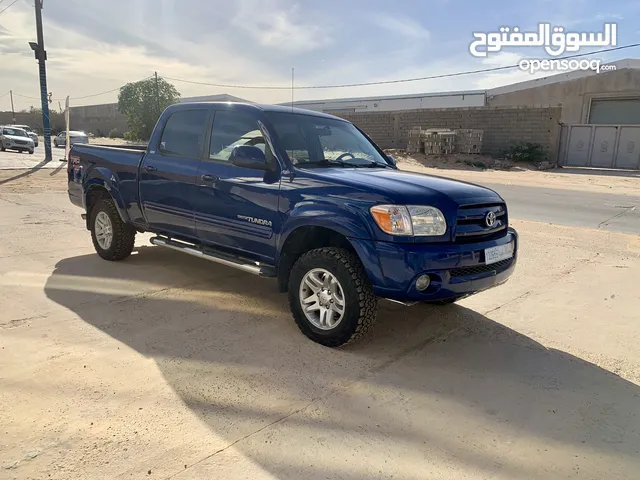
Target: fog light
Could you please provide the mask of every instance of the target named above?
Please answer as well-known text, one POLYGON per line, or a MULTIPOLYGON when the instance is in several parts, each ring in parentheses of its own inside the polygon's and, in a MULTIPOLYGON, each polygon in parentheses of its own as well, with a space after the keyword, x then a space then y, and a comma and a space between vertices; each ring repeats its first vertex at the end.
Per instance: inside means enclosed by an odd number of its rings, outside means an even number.
POLYGON ((431 282, 429 275, 421 275, 416 281, 415 287, 416 286, 417 291, 422 291, 426 290, 429 286, 431 282))

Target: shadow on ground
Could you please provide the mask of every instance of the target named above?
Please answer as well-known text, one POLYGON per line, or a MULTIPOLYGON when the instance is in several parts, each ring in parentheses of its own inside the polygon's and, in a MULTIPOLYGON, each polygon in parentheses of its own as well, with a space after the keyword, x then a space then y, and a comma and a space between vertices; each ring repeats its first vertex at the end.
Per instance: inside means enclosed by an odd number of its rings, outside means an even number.
POLYGON ((582 462, 601 462, 590 467, 592 476, 638 471, 640 388, 582 359, 551 349, 462 306, 409 308, 382 303, 376 330, 363 342, 337 350, 320 347, 301 336, 290 316, 285 295, 276 293, 275 283, 155 247, 142 247, 126 262, 108 263, 91 254, 60 260, 45 286, 47 297, 75 312, 84 321, 154 360, 171 386, 189 408, 217 434, 276 478, 311 479, 340 478, 349 480, 387 478, 393 470, 398 478, 425 478, 439 473, 442 467, 480 470, 482 477, 499 472, 510 479, 573 475, 578 455, 582 462), (163 291, 139 295, 141 285, 163 291))

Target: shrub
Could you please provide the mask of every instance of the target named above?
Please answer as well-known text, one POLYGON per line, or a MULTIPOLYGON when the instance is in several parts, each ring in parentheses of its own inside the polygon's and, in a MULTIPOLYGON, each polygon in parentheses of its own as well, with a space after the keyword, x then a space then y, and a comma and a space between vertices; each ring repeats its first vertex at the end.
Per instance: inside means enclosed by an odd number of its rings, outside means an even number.
POLYGON ((128 131, 124 133, 123 137, 125 140, 132 141, 137 141, 139 140, 133 132, 129 131, 128 131))
POLYGON ((504 158, 516 161, 520 161, 531 162, 541 160, 544 156, 543 148, 540 144, 532 143, 518 143, 512 146, 503 154, 504 158))
POLYGON ((114 128, 109 131, 108 137, 113 139, 116 138, 122 138, 125 136, 115 128, 114 128))

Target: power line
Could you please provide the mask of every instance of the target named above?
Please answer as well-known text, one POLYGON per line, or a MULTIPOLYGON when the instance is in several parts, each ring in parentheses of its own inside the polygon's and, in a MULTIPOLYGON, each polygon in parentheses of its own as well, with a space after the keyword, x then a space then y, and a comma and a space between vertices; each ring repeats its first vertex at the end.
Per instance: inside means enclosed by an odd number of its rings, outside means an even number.
MULTIPOLYGON (((436 75, 404 79, 370 82, 328 85, 308 86, 268 86, 240 85, 220 84, 187 80, 163 76, 164 79, 193 84, 226 88, 263 89, 267 90, 316 89, 343 88, 403 83, 435 79, 446 78, 505 70, 519 67, 519 63, 511 65, 495 67, 436 75)), ((557 60, 569 59, 593 55, 626 49, 640 46, 640 43, 626 45, 592 52, 559 57, 557 60)))
POLYGON ((9 9, 10 7, 16 3, 17 3, 18 0, 15 0, 5 8, 4 9, 0 11, 0 15, 1 14, 5 11, 9 9))
MULTIPOLYGON (((88 95, 77 97, 70 97, 70 100, 78 100, 95 97, 120 90, 121 86, 110 90, 88 95)), ((33 97, 20 94, 14 92, 14 95, 24 98, 34 100, 40 100, 40 97, 33 97)), ((51 101, 61 101, 67 98, 52 98, 51 101)), ((147 80, 153 76, 149 76, 135 82, 147 80)))
MULTIPOLYGON (((0 95, 0 98, 2 98, 6 96, 7 95, 9 95, 10 91, 8 91, 4 94, 0 95)), ((0 4, 2 1, 3 0, 0 0, 0 4)))

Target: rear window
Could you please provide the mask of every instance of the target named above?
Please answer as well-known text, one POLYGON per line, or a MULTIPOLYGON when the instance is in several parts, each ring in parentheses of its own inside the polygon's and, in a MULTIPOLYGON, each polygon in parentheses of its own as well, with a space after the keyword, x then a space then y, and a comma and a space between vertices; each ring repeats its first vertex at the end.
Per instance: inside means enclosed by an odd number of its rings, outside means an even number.
POLYGON ((162 134, 159 150, 162 154, 190 157, 199 157, 203 146, 205 134, 205 126, 208 115, 208 110, 204 109, 198 109, 196 110, 181 110, 173 113, 168 119, 162 134))

